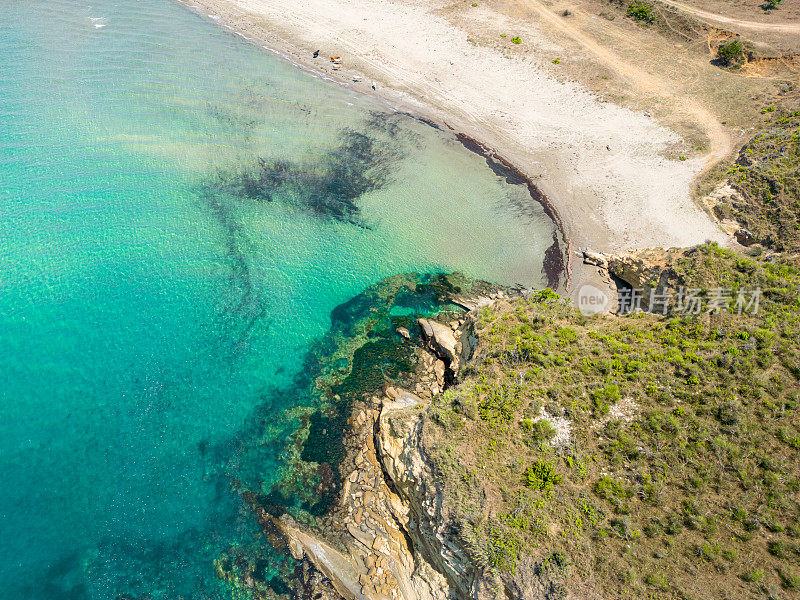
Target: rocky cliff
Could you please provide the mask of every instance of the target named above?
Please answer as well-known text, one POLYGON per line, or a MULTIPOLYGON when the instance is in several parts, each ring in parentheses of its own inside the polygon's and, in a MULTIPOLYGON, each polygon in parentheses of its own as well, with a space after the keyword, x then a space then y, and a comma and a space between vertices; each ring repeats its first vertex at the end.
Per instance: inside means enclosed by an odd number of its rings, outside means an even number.
MULTIPOLYGON (((340 597, 349 600, 439 600, 473 597, 478 574, 464 553, 451 540, 448 516, 442 513, 441 492, 422 443, 422 429, 425 409, 432 398, 457 381, 460 369, 467 363, 476 344, 474 329, 478 306, 490 304, 493 298, 484 297, 467 300, 456 298, 458 304, 472 309, 458 319, 441 322, 433 318, 418 320, 417 368, 413 378, 406 381, 405 388, 385 384, 381 392, 352 403, 345 436, 346 455, 340 466, 343 485, 322 526, 310 527, 300 524, 287 513, 277 517, 260 510, 261 522, 277 532, 294 558, 304 563, 303 587, 295 591, 303 597, 324 598, 340 597)), ((398 328, 397 334, 411 345, 411 334, 406 328, 398 328)))

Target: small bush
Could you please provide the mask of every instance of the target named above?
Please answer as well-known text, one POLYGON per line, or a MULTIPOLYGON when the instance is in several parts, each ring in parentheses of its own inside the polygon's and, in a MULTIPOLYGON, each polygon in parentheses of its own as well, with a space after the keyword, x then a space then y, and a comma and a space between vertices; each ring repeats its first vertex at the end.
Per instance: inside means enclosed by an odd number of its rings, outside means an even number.
POLYGON ((787 553, 786 548, 783 542, 779 541, 768 542, 768 549, 769 553, 778 558, 783 559, 787 558, 787 553))
POLYGON ((784 573, 783 571, 779 571, 779 575, 783 583, 784 587, 790 590, 800 590, 800 576, 794 575, 790 573, 784 573))
POLYGON ((511 421, 520 405, 519 389, 514 386, 510 386, 506 384, 502 384, 488 391, 486 397, 478 404, 478 412, 481 419, 488 422, 492 426, 497 426, 511 421))
POLYGON ((737 38, 719 46, 718 51, 718 57, 721 63, 726 66, 739 66, 744 60, 744 48, 742 44, 737 38))
POLYGON ((628 514, 630 511, 627 501, 633 496, 632 490, 626 488, 623 483, 605 475, 595 483, 594 491, 597 496, 611 502, 617 512, 623 514, 628 514))
POLYGON ((519 535, 513 531, 506 530, 500 526, 496 526, 490 531, 487 547, 488 558, 491 566, 497 569, 510 572, 515 572, 518 560, 522 550, 523 543, 519 535))
POLYGON ((669 586, 667 576, 663 573, 653 573, 646 576, 644 580, 646 584, 663 590, 667 590, 669 586))
MULTIPOLYGON (((534 293, 530 298, 531 299, 536 302, 546 302, 552 300, 559 300, 562 298, 550 288, 545 288, 534 293)), ((516 43, 520 43, 521 39, 518 37, 512 38, 512 42, 516 43), (519 40, 515 42, 514 40, 519 40)))
POLYGON ((722 554, 723 558, 729 562, 733 562, 737 559, 737 554, 734 550, 728 549, 722 551, 722 554))
POLYGON ((741 575, 741 578, 745 581, 751 583, 758 583, 762 578, 764 574, 764 571, 759 569, 755 569, 746 572, 741 575))
POLYGON ((521 44, 522 39, 518 36, 514 36, 516 37, 512 37, 511 42, 515 44, 521 44))
POLYGON ((532 466, 527 468, 525 474, 525 485, 530 488, 541 490, 550 490, 564 479, 562 476, 556 472, 555 468, 552 463, 540 460, 538 460, 532 466))
POLYGON ((556 430, 550 422, 544 419, 540 419, 536 421, 525 419, 522 423, 523 428, 530 433, 531 440, 535 443, 546 443, 556 435, 556 430))
POLYGON ((628 6, 626 14, 635 20, 649 24, 654 22, 655 16, 653 13, 653 6, 649 3, 639 0, 635 0, 628 6))
MULTIPOLYGON (((577 342, 578 338, 577 332, 573 328, 569 327, 560 327, 556 329, 556 334, 560 340, 561 340, 565 343, 573 343, 577 342)), ((553 61, 556 64, 561 61, 558 58, 553 61)))
POLYGON ((761 4, 761 8, 766 12, 773 10, 784 1, 782 0, 767 0, 761 4))
POLYGON ((615 384, 611 384, 591 392, 591 398, 594 409, 601 414, 607 414, 609 411, 609 406, 618 402, 621 398, 621 393, 618 386, 615 384))
POLYGON ((720 405, 717 410, 717 416, 721 423, 725 425, 734 425, 738 423, 742 412, 742 408, 740 403, 736 401, 729 401, 720 405))

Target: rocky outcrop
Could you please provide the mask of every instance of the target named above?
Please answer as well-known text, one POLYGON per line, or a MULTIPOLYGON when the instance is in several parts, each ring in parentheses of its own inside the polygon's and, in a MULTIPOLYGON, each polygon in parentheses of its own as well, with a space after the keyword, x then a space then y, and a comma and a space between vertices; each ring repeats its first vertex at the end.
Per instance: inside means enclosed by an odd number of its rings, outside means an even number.
POLYGON ((420 349, 419 370, 414 391, 388 385, 383 392, 355 405, 349 420, 346 444, 352 454, 350 473, 346 475, 337 505, 330 514, 324 533, 301 526, 287 515, 270 519, 295 559, 307 561, 340 596, 347 600, 441 600, 471 597, 477 574, 468 559, 449 539, 445 530, 446 516, 441 513, 441 493, 422 446, 422 428, 424 408, 433 396, 443 391, 469 357, 475 345, 474 313, 447 325, 430 319, 419 319, 426 346, 420 349))
POLYGON ((583 250, 583 257, 584 263, 604 268, 608 268, 608 263, 606 255, 602 253, 595 252, 588 250, 583 250))
POLYGON ((623 254, 608 256, 608 267, 611 274, 631 287, 638 290, 655 287, 658 283, 665 268, 667 252, 658 250, 648 250, 623 254))
POLYGON ((701 203, 708 207, 723 229, 730 235, 735 235, 740 228, 739 223, 732 217, 731 208, 744 202, 744 198, 740 190, 733 186, 728 181, 723 181, 716 186, 712 191, 701 199, 701 203))
POLYGON ((456 371, 458 367, 458 360, 456 350, 456 346, 457 342, 453 330, 448 327, 435 321, 429 321, 425 319, 417 319, 423 334, 433 349, 440 358, 446 361, 448 365, 452 365, 456 371))
POLYGON ((350 442, 356 442, 360 447, 354 459, 354 468, 345 481, 338 510, 333 519, 340 530, 334 541, 302 528, 286 515, 275 521, 275 525, 284 536, 293 557, 299 560, 306 558, 325 575, 342 598, 349 600, 446 600, 450 589, 444 578, 417 553, 408 536, 409 512, 386 480, 375 447, 375 426, 381 405, 394 404, 407 410, 427 403, 414 394, 389 388, 385 397, 371 399, 372 406, 357 411, 351 418, 350 442))
POLYGON ((435 475, 426 459, 422 444, 422 429, 423 419, 421 414, 409 415, 405 406, 396 402, 386 402, 382 408, 377 431, 376 444, 384 471, 401 501, 392 507, 397 519, 402 521, 418 549, 438 572, 444 574, 449 586, 459 598, 473 597, 471 592, 476 579, 476 572, 467 557, 450 540, 445 530, 448 520, 442 513, 442 491, 437 487, 435 475))
POLYGON ((473 353, 477 343, 474 326, 477 314, 473 311, 457 322, 452 322, 449 326, 430 319, 417 319, 421 332, 431 352, 443 362, 445 369, 446 383, 451 384, 457 381, 458 373, 473 353))
MULTIPOLYGON (((450 590, 455 598, 475 598, 482 596, 476 592, 480 585, 480 573, 450 536, 448 515, 444 513, 443 495, 431 462, 424 448, 423 437, 424 412, 415 409, 419 404, 418 400, 401 391, 389 389, 387 398, 383 400, 380 415, 376 425, 375 445, 384 475, 400 501, 391 506, 395 518, 403 525, 419 554, 439 573, 444 575, 450 590)), ((428 336, 432 349, 445 360, 452 379, 457 380, 459 368, 468 362, 476 346, 475 325, 477 314, 474 310, 459 322, 446 325, 428 320, 421 320, 420 325, 424 335, 428 336)))

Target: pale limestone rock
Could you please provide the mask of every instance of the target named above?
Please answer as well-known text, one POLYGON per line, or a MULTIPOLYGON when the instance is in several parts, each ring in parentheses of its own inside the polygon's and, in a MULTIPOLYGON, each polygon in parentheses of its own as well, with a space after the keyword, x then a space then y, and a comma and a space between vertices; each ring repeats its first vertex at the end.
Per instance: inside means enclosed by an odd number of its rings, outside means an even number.
POLYGON ((584 263, 597 266, 603 268, 608 268, 608 259, 604 254, 590 251, 591 250, 584 250, 583 253, 583 257, 584 263))
POLYGON ((434 365, 434 371, 436 378, 436 380, 440 388, 444 384, 445 366, 444 362, 438 359, 434 365))
POLYGON ((302 560, 304 553, 302 545, 298 540, 294 539, 290 539, 288 544, 291 555, 297 560, 302 560))
POLYGON ((431 326, 429 321, 423 318, 416 320, 420 326, 422 332, 426 339, 432 338, 433 334, 433 330, 431 326))

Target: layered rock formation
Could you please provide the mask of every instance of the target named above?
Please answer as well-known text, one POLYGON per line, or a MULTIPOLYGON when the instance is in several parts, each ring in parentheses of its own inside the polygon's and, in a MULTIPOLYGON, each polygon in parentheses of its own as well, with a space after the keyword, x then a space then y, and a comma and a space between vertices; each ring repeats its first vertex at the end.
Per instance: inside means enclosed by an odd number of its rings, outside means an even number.
POLYGON ((448 540, 436 480, 421 443, 423 410, 432 397, 457 380, 458 370, 468 359, 475 346, 474 327, 475 311, 447 325, 431 319, 421 319, 417 322, 426 345, 419 349, 419 367, 413 391, 387 385, 383 391, 353 405, 346 441, 348 456, 342 463, 350 466, 336 505, 331 511, 324 533, 302 527, 287 514, 270 520, 284 538, 293 557, 311 563, 321 576, 315 589, 304 591, 311 597, 327 593, 330 585, 343 598, 350 600, 441 600, 448 598, 470 596, 475 576, 467 558, 448 540))

